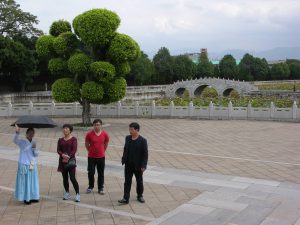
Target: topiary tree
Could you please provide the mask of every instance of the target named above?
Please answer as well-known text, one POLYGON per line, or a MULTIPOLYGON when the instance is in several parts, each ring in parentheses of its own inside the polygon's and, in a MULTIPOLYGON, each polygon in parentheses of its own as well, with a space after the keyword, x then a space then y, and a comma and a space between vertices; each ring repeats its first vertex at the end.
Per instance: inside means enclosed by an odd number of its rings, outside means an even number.
POLYGON ((124 34, 117 33, 117 29, 120 24, 120 17, 115 13, 105 9, 94 9, 85 12, 75 17, 72 24, 75 33, 72 33, 72 28, 70 23, 63 20, 55 21, 50 28, 50 35, 41 36, 37 41, 36 48, 38 55, 49 60, 48 67, 50 73, 61 79, 56 80, 52 86, 52 96, 58 102, 73 102, 77 101, 83 106, 82 121, 85 125, 91 123, 90 104, 106 104, 120 100, 125 96, 126 90, 126 81, 123 77, 130 72, 130 63, 134 62, 140 55, 140 49, 138 44, 130 37, 124 34))

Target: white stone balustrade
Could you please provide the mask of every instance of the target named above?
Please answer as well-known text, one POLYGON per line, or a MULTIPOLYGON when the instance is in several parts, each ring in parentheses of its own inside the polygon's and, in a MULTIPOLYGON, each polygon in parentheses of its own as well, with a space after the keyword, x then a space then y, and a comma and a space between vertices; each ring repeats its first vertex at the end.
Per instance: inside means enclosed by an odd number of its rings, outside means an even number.
MULTIPOLYGON (((269 108, 255 108, 251 106, 251 102, 249 102, 247 107, 234 107, 230 101, 227 107, 221 106, 215 106, 211 101, 208 107, 202 107, 194 106, 193 102, 190 102, 188 106, 175 106, 172 100, 169 106, 157 106, 154 100, 150 106, 140 105, 138 101, 133 105, 123 105, 120 101, 114 104, 104 105, 91 105, 91 113, 93 117, 114 117, 118 118, 123 117, 127 117, 164 118, 182 118, 205 119, 214 119, 225 120, 229 119, 274 120, 289 121, 300 122, 300 110, 295 101, 291 108, 277 108, 272 101, 269 108)), ((23 115, 35 115, 62 116, 71 117, 76 116, 80 117, 82 113, 82 106, 78 103, 57 103, 53 102, 45 103, 36 103, 30 102, 27 104, 13 104, 9 102, 7 105, 0 105, 0 117, 17 117, 23 115)))

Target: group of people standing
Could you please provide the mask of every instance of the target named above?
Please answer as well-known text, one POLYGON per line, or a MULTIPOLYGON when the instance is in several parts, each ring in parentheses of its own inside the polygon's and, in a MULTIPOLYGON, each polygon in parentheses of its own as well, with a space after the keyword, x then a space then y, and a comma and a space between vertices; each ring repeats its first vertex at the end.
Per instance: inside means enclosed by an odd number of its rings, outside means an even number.
MULTIPOLYGON (((36 158, 38 155, 38 151, 36 147, 36 143, 33 139, 35 132, 33 128, 28 128, 26 132, 26 139, 20 138, 20 129, 16 124, 16 132, 13 139, 15 144, 19 146, 20 150, 17 175, 16 181, 15 196, 17 200, 22 201, 26 204, 30 204, 34 202, 38 202, 40 198, 38 172, 36 158)), ((145 202, 143 195, 144 190, 143 181, 143 172, 147 169, 148 155, 148 149, 147 140, 139 134, 140 127, 138 123, 134 122, 129 125, 129 131, 130 135, 126 136, 121 164, 125 165, 124 174, 125 178, 124 187, 124 193, 123 198, 118 201, 121 204, 128 204, 129 202, 133 174, 136 178, 137 192, 137 200, 142 203, 145 202)), ((88 175, 88 186, 86 190, 87 194, 92 193, 95 185, 95 172, 97 168, 98 179, 97 183, 99 195, 105 195, 104 187, 105 153, 107 149, 109 141, 109 135, 102 128, 102 121, 96 118, 93 122, 93 129, 86 134, 85 139, 85 147, 88 152, 88 163, 87 167, 88 175)), ((80 202, 79 184, 76 178, 76 164, 77 138, 72 135, 73 127, 71 124, 63 124, 63 137, 59 138, 57 145, 57 152, 59 156, 58 171, 62 174, 64 190, 63 199, 66 200, 70 199, 69 180, 70 180, 74 188, 76 194, 75 201, 80 202)))

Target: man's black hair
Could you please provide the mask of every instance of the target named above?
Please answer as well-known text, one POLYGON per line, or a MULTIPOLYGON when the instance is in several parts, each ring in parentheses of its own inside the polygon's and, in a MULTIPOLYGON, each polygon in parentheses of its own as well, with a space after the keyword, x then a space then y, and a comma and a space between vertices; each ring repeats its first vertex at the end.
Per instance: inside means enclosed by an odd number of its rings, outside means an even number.
POLYGON ((93 121, 93 125, 97 123, 100 123, 102 126, 102 120, 100 119, 96 119, 93 121))
POLYGON ((140 130, 140 126, 137 122, 133 122, 129 124, 130 129, 131 128, 135 128, 134 129, 139 131, 140 130))
POLYGON ((70 132, 74 131, 73 130, 73 126, 70 124, 65 124, 64 123, 63 128, 69 128, 70 132))

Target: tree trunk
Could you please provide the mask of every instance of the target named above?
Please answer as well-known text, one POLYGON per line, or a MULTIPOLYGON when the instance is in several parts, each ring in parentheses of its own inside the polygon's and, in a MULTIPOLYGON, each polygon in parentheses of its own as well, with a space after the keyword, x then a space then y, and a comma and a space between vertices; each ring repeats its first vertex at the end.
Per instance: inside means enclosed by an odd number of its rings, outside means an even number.
POLYGON ((84 100, 82 102, 83 111, 82 112, 82 123, 85 125, 90 125, 91 123, 91 114, 90 109, 91 111, 90 103, 88 101, 84 100))

